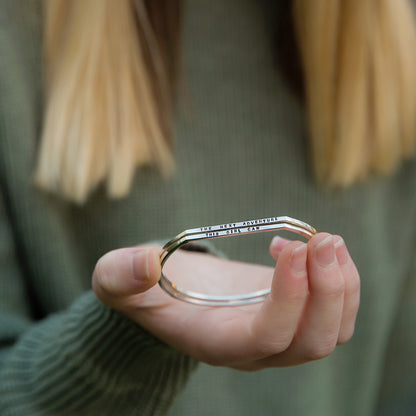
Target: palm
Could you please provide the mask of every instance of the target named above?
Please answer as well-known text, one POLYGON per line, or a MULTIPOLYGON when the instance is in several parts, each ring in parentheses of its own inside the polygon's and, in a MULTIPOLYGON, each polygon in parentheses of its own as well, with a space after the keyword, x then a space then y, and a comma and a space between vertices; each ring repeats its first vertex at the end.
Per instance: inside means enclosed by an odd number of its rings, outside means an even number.
MULTIPOLYGON (((170 345, 200 360, 214 364, 225 361, 232 363, 239 360, 244 339, 250 338, 250 327, 254 317, 261 307, 261 304, 239 307, 210 307, 194 305, 179 301, 167 295, 157 284, 145 293, 132 296, 130 302, 132 307, 130 317, 151 331, 155 335, 170 345)), ((202 254, 192 253, 177 253, 166 265, 166 273, 170 276, 181 275, 180 282, 183 288, 197 279, 201 293, 207 293, 214 288, 217 293, 239 293, 269 286, 273 275, 273 269, 268 267, 230 261, 202 254), (253 289, 253 280, 258 287, 253 289)))
POLYGON ((230 261, 204 254, 179 251, 169 260, 164 271, 178 286, 208 294, 240 294, 270 287, 272 291, 263 303, 242 307, 204 307, 188 304, 170 297, 155 283, 160 275, 160 266, 157 251, 152 249, 151 264, 142 259, 150 256, 139 256, 134 267, 130 261, 131 253, 138 250, 143 253, 144 249, 122 249, 104 256, 97 265, 93 278, 93 285, 98 297, 106 304, 117 309, 168 344, 196 359, 212 364, 229 366, 249 370, 267 367, 292 365, 324 357, 332 352, 336 345, 347 342, 352 336, 359 303, 360 282, 358 273, 343 241, 340 237, 322 233, 311 238, 307 245, 298 241, 287 244, 278 255, 271 249, 272 256, 278 259, 275 270, 269 267, 230 261))

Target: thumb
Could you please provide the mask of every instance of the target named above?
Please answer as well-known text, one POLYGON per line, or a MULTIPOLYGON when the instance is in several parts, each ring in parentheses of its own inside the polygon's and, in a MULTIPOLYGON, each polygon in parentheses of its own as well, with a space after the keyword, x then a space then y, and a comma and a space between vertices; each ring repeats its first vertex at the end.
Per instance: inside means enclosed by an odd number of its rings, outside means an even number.
POLYGON ((154 247, 136 247, 115 250, 108 253, 99 259, 95 267, 92 278, 92 286, 97 297, 105 303, 111 305, 111 300, 116 300, 116 298, 129 296, 143 292, 149 289, 157 283, 160 277, 161 269, 158 249, 154 247))

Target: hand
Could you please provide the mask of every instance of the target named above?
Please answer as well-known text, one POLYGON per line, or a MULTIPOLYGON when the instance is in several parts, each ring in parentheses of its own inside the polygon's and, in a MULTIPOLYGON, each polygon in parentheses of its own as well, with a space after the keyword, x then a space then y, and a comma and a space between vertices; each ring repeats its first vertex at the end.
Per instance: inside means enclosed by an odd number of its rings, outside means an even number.
POLYGON ((347 342, 353 334, 359 303, 360 281, 356 268, 341 237, 320 232, 306 244, 299 241, 290 242, 275 238, 270 245, 270 252, 277 261, 275 269, 218 258, 210 255, 179 250, 169 259, 167 275, 210 282, 213 277, 225 275, 233 281, 252 280, 253 276, 272 277, 271 293, 263 303, 241 307, 204 307, 188 304, 172 298, 163 292, 157 284, 160 274, 159 249, 142 247, 122 249, 108 253, 99 260, 93 274, 93 288, 97 296, 102 302, 124 314, 166 343, 198 360, 211 364, 248 370, 295 365, 329 356, 337 345, 347 342))

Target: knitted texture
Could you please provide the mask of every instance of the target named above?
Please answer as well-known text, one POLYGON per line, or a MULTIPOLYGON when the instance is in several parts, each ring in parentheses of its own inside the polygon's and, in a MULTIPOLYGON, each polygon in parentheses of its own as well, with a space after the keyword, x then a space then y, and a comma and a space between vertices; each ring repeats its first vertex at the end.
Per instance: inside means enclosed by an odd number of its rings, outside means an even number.
MULTIPOLYGON (((394 177, 376 178, 343 191, 319 189, 308 170, 304 109, 276 69, 271 25, 275 2, 191 0, 187 4, 184 26, 184 48, 187 89, 190 93, 177 115, 175 154, 178 169, 172 179, 164 180, 151 168, 139 170, 130 195, 122 200, 108 200, 102 188, 97 189, 84 207, 76 206, 35 189, 32 179, 42 118, 41 29, 41 0, 0 0, 0 415, 164 415, 173 399, 177 398, 170 415, 209 415, 364 416, 376 414, 415 414, 414 379, 416 372, 414 325, 416 299, 414 254, 416 242, 416 163, 409 160, 394 177), (199 365, 183 393, 178 394, 196 363, 167 346, 124 317, 99 303, 90 291, 90 278, 96 261, 109 250, 150 241, 165 241, 187 228, 286 214, 307 222, 319 230, 342 235, 362 276, 362 299, 354 339, 326 359, 298 367, 247 373, 199 365)), ((215 241, 216 248, 233 259, 272 265, 267 247, 272 235, 261 234, 215 241)))

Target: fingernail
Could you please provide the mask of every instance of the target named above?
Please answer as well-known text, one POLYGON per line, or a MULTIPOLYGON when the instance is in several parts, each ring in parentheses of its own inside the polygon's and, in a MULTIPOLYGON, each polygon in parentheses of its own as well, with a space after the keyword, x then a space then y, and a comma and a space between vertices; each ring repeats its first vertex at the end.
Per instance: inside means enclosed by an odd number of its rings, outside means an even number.
POLYGON ((271 245, 275 250, 280 251, 288 244, 290 243, 290 240, 288 240, 279 236, 274 236, 271 242, 271 245))
POLYGON ((344 241, 340 236, 337 242, 336 240, 334 247, 335 245, 336 256, 339 264, 342 265, 346 264, 348 260, 349 256, 349 255, 344 241))
POLYGON ((132 256, 132 272, 135 279, 140 280, 149 280, 149 262, 148 258, 149 252, 148 248, 143 250, 136 251, 132 256))
POLYGON ((335 257, 335 253, 334 240, 332 235, 330 235, 327 237, 316 246, 315 251, 316 258, 318 262, 321 266, 326 267, 330 266, 335 263, 336 258, 335 257))
POLYGON ((306 262, 307 248, 306 244, 302 244, 302 245, 294 249, 291 254, 291 268, 293 273, 299 275, 304 275, 306 272, 306 267, 305 269, 306 262))

